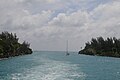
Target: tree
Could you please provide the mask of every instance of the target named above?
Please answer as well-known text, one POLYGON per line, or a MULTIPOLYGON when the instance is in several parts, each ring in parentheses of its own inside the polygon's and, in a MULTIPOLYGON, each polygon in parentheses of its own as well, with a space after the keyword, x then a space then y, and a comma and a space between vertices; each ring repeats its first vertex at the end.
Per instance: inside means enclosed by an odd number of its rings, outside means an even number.
POLYGON ((109 37, 105 39, 102 38, 104 37, 98 37, 96 38, 92 38, 90 42, 87 42, 84 49, 79 52, 80 53, 91 55, 95 55, 108 56, 120 57, 120 39, 118 39, 114 37, 112 38, 113 37, 109 37))
POLYGON ((32 49, 28 48, 30 47, 30 44, 29 43, 24 41, 22 44, 18 42, 19 38, 17 38, 16 32, 15 34, 11 33, 8 33, 6 30, 4 33, 3 31, 0 35, 0 59, 2 57, 6 57, 17 56, 23 54, 31 54, 32 53, 32 49))

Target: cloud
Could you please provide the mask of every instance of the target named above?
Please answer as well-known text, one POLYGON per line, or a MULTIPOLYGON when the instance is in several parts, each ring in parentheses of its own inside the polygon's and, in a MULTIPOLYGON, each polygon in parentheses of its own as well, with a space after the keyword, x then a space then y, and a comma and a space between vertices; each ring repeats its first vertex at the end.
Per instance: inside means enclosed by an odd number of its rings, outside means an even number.
MULTIPOLYGON (((113 36, 115 36, 117 35, 113 33, 117 33, 115 32, 119 33, 120 28, 117 26, 120 26, 120 22, 119 24, 120 20, 120 15, 119 17, 120 11, 119 12, 120 8, 120 4, 119 6, 120 2, 118 1, 112 1, 114 2, 99 5, 99 6, 94 9, 90 14, 90 15, 93 20, 92 24, 93 28, 93 29, 98 30, 94 28, 97 27, 99 29, 99 33, 101 33, 102 31, 103 35, 113 36), (113 34, 110 33, 112 32, 113 34), (114 30, 116 31, 113 31, 114 30)), ((96 33, 96 32, 97 31, 93 32, 96 33)))
POLYGON ((83 47, 85 42, 91 39, 91 37, 104 36, 102 37, 113 36, 119 37, 120 25, 120 1, 118 0, 112 1, 114 0, 99 0, 101 1, 95 0, 75 0, 77 1, 72 0, 66 1, 68 0, 11 0, 1 0, 0 3, 0 31, 6 31, 15 32, 20 37, 20 41, 22 41, 26 40, 31 43, 31 47, 35 50, 65 50, 66 39, 67 40, 69 40, 69 46, 70 50, 79 50, 79 49, 82 45, 83 47))
POLYGON ((76 11, 78 12, 74 12, 70 14, 62 13, 60 13, 56 16, 58 17, 53 18, 53 20, 50 20, 52 21, 48 23, 51 25, 57 25, 55 26, 59 25, 61 27, 77 27, 84 26, 89 20, 89 16, 87 12, 83 11, 84 12, 80 11, 76 11))

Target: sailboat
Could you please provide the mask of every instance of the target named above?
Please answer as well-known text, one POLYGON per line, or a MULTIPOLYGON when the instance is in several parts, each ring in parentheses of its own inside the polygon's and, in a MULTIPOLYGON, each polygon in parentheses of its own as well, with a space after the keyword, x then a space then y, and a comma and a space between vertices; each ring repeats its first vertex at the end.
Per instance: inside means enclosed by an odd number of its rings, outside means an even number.
POLYGON ((66 50, 66 56, 70 55, 70 53, 68 51, 68 41, 67 39, 66 50))

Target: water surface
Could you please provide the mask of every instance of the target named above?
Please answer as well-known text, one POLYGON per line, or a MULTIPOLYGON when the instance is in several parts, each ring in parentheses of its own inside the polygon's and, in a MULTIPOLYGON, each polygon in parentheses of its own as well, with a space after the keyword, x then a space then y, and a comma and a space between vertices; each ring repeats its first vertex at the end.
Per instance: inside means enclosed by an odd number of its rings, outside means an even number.
POLYGON ((28 55, 11 58, 5 60, 1 60, 0 63, 0 80, 120 80, 120 60, 119 58, 105 57, 92 56, 84 55, 79 55, 76 53, 72 53, 68 56, 65 55, 65 52, 51 51, 37 51, 32 54, 33 55, 28 55))

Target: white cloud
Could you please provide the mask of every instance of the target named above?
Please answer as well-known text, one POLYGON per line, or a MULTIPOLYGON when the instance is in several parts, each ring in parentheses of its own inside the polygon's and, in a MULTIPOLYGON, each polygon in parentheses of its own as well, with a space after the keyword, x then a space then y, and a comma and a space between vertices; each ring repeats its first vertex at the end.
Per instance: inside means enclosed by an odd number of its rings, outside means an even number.
POLYGON ((83 11, 84 12, 80 11, 76 11, 78 12, 74 12, 70 14, 62 13, 58 14, 58 16, 54 18, 53 19, 51 22, 48 23, 51 25, 56 25, 57 27, 57 25, 61 27, 79 27, 84 26, 88 21, 89 23, 89 16, 87 12, 83 11))
POLYGON ((5 31, 16 32, 20 38, 22 40, 20 41, 26 40, 30 42, 33 49, 44 50, 65 50, 65 43, 68 38, 69 42, 70 50, 77 50, 87 41, 91 39, 91 37, 102 36, 106 37, 109 36, 115 36, 119 37, 120 25, 120 1, 118 0, 113 1, 111 0, 102 1, 94 0, 75 0, 77 1, 72 0, 66 1, 68 0, 11 0, 1 0, 0 3, 0 31, 5 31), (90 3, 95 3, 91 7, 90 3))
MULTIPOLYGON (((99 33, 101 33, 101 32, 107 36, 107 35, 112 36, 116 36, 116 34, 111 34, 112 30, 115 29, 117 30, 112 32, 114 32, 114 33, 118 32, 119 33, 120 28, 117 26, 120 26, 119 24, 120 20, 120 14, 119 16, 120 12, 119 9, 120 11, 120 4, 119 6, 120 2, 120 1, 113 1, 113 2, 105 4, 102 4, 100 5, 96 8, 90 13, 91 18, 93 18, 92 26, 94 26, 93 29, 98 30, 94 28, 98 27, 97 28, 99 29, 99 33), (112 35, 109 35, 110 34, 112 35)), ((93 32, 96 33, 96 32, 97 31, 93 32)))

